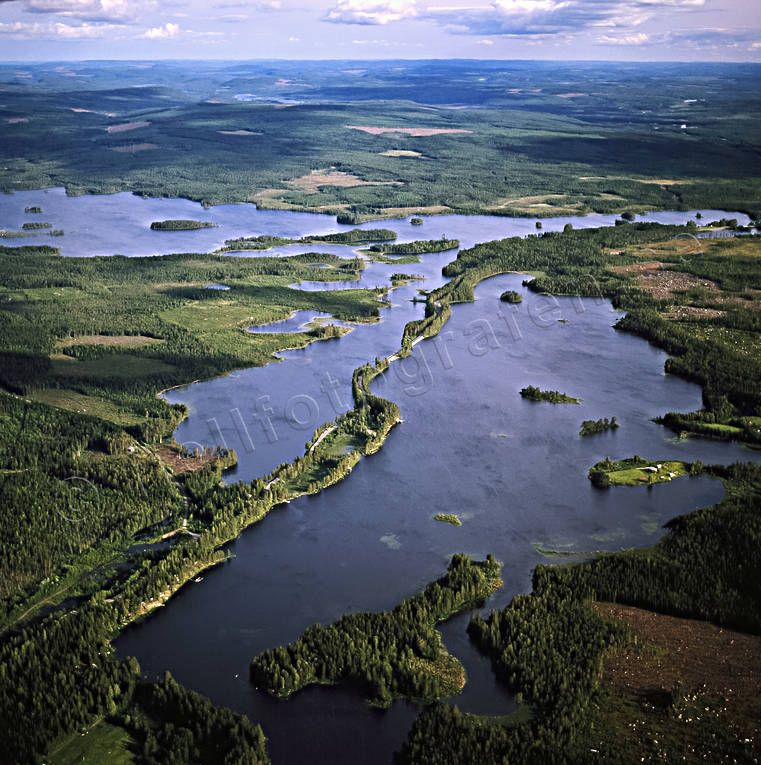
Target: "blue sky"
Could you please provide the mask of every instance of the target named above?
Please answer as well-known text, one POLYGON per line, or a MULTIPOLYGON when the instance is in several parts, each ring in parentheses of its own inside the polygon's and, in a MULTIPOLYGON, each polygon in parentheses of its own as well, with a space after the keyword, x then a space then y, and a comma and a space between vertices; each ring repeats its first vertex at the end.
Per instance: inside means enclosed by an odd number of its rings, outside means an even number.
POLYGON ((489 59, 571 59, 711 61, 761 61, 761 1, 749 0, 0 0, 0 60, 146 59, 177 58, 235 59, 275 58, 294 59, 482 58, 489 59))

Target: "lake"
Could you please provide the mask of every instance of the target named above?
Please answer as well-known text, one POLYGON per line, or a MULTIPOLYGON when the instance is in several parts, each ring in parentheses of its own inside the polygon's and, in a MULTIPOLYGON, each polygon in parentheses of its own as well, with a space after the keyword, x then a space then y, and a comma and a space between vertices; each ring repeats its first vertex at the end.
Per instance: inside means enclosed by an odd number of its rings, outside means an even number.
MULTIPOLYGON (((558 560, 537 550, 584 553, 653 544, 670 518, 721 500, 722 484, 703 476, 656 486, 595 489, 586 478, 589 467, 600 459, 632 456, 725 462, 759 458, 759 453, 736 445, 690 439, 681 441, 651 420, 669 410, 690 411, 701 407, 700 387, 663 373, 666 355, 640 339, 612 329, 620 314, 605 300, 543 297, 527 291, 519 274, 507 274, 480 283, 474 303, 457 305, 439 337, 416 344, 409 359, 398 361, 372 385, 375 392, 399 403, 403 419, 377 454, 361 460, 347 479, 320 494, 279 506, 229 546, 234 558, 186 587, 142 623, 130 627, 114 642, 120 656, 135 655, 148 676, 169 669, 180 682, 262 723, 274 765, 296 765, 308 760, 333 763, 390 763, 420 708, 400 700, 385 711, 371 709, 349 689, 312 687, 281 703, 255 691, 248 681, 249 660, 264 649, 296 639, 311 623, 330 623, 349 611, 389 609, 443 573, 452 554, 461 551, 480 558, 491 552, 503 563, 504 584, 485 608, 505 606, 515 594, 530 590, 533 567, 558 560), (518 391, 527 384, 564 391, 583 400, 580 405, 559 406, 522 400, 518 391), (578 437, 581 420, 616 416, 621 428, 588 438, 578 437), (437 512, 456 512, 464 524, 459 528, 432 520, 437 512), (520 291, 524 302, 514 306, 498 301, 504 289, 520 291)), ((440 270, 456 253, 424 254, 419 264, 368 264, 358 284, 300 283, 300 289, 388 286, 390 274, 400 271, 422 277, 391 292, 378 322, 351 325, 350 334, 280 354, 281 361, 168 391, 166 400, 187 404, 191 415, 176 431, 177 440, 190 446, 226 446, 237 450, 240 464, 225 479, 250 481, 300 454, 316 427, 351 407, 351 375, 356 366, 397 351, 405 323, 423 315, 423 306, 412 298, 445 282, 440 270)), ((4 244, 51 243, 68 255, 138 254, 212 250, 230 237, 263 234, 299 236, 345 230, 327 216, 256 210, 252 205, 228 205, 207 209, 185 200, 144 200, 129 194, 72 198, 56 189, 0 196, 0 226, 21 228, 24 206, 41 205, 41 219, 65 230, 65 237, 4 240, 4 244), (153 232, 149 222, 167 218, 193 218, 218 223, 218 228, 187 232, 153 232)), ((445 644, 464 663, 469 678, 463 694, 451 700, 467 711, 498 715, 514 707, 512 693, 495 680, 487 660, 475 651, 465 632, 469 613, 441 626, 445 644)), ((469 246, 477 242, 537 232, 534 220, 484 216, 428 217, 420 228, 400 219, 363 225, 393 228, 401 241, 446 236, 469 246)), ((613 224, 614 215, 543 220, 544 230, 613 224)), ((294 331, 314 317, 331 318, 308 310, 256 331, 294 331)), ((276 255, 318 250, 354 258, 353 247, 323 245, 277 248, 276 255)), ((642 219, 683 224, 693 213, 652 213, 642 219)), ((735 212, 701 211, 705 222, 725 216, 748 220, 735 212)))
MULTIPOLYGON (((61 248, 62 255, 77 256, 113 255, 137 256, 188 252, 208 252, 222 245, 225 240, 245 236, 270 235, 293 238, 348 230, 356 226, 336 224, 335 218, 327 215, 260 209, 249 203, 221 205, 208 208, 190 200, 144 198, 125 192, 108 195, 67 196, 63 187, 0 194, 0 230, 21 231, 23 222, 49 222, 54 230, 64 230, 64 237, 50 237, 43 231, 34 236, 17 239, 0 239, 0 244, 11 246, 26 244, 47 244, 61 248), (217 227, 186 231, 151 231, 151 222, 167 219, 190 219, 214 223, 217 227), (41 206, 42 214, 24 214, 25 207, 41 206)), ((410 226, 409 219, 377 221, 363 224, 358 228, 388 228, 398 232, 402 241, 447 237, 460 239, 464 248, 478 242, 536 231, 534 219, 514 219, 495 216, 457 216, 426 216, 423 226, 410 226)), ((544 230, 561 230, 566 221, 590 226, 613 225, 614 215, 594 215, 583 218, 557 218, 543 219, 544 230)), ((640 216, 637 220, 651 220, 664 223, 681 222, 693 217, 695 213, 659 212, 640 216)), ((703 209, 703 222, 728 217, 726 212, 703 209)), ((730 213, 742 223, 748 223, 747 215, 730 213)), ((313 245, 307 251, 320 250, 313 245)))

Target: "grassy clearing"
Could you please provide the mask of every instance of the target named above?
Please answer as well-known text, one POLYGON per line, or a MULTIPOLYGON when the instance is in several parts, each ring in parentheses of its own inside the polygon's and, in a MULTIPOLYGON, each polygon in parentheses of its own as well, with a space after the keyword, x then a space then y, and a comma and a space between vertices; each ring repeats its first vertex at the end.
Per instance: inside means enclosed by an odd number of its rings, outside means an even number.
POLYGON ((87 335, 67 338, 56 343, 55 348, 60 349, 83 345, 100 345, 110 347, 120 347, 129 348, 142 347, 157 344, 164 342, 162 339, 154 338, 141 335, 87 335))
POLYGON ((129 748, 136 744, 125 729, 100 721, 83 733, 74 733, 55 742, 45 760, 48 765, 111 765, 131 765, 135 760, 129 748))
POLYGON ((95 416, 122 426, 129 426, 139 424, 144 418, 123 409, 112 402, 98 397, 85 395, 71 390, 50 388, 30 392, 26 397, 34 401, 74 412, 95 416))
POLYGON ((161 313, 160 318, 194 332, 204 332, 246 328, 252 326, 269 323, 288 318, 292 309, 286 306, 255 306, 228 299, 220 300, 192 301, 185 305, 161 313))
POLYGON ((655 471, 648 470, 647 467, 623 469, 608 472, 610 483, 616 485, 636 486, 638 485, 665 482, 689 474, 689 470, 684 462, 678 461, 652 462, 648 467, 656 467, 655 471))
POLYGON ((320 442, 315 451, 322 459, 309 468, 300 470, 297 474, 284 480, 285 488, 289 495, 294 497, 310 491, 310 487, 321 481, 338 462, 345 455, 354 453, 356 457, 355 464, 359 459, 359 450, 366 441, 360 437, 343 432, 339 429, 331 433, 320 442))

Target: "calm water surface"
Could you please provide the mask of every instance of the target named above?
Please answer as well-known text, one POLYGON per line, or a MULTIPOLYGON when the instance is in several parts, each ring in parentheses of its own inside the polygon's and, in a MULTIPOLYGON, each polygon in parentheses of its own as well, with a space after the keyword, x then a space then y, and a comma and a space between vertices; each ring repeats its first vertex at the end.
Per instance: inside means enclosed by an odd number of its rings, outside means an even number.
MULTIPOLYGON (((347 612, 390 608, 442 574, 452 553, 495 554, 503 563, 504 586, 486 606, 505 606, 515 593, 529 591, 531 570, 545 559, 535 547, 580 552, 652 544, 670 517, 720 500, 722 485, 707 478, 686 478, 649 489, 634 487, 595 490, 585 476, 590 465, 605 457, 641 456, 722 462, 758 458, 759 454, 738 446, 697 440, 677 441, 650 419, 668 410, 692 411, 702 405, 699 387, 664 374, 665 355, 638 338, 617 333, 612 327, 619 316, 606 301, 549 298, 528 293, 517 274, 483 281, 472 304, 455 305, 452 318, 437 339, 424 341, 374 383, 374 391, 399 403, 403 418, 379 453, 360 462, 349 479, 320 494, 281 505, 229 546, 235 558, 184 589, 147 620, 126 630, 116 642, 120 655, 136 655, 149 676, 169 668, 179 681, 263 723, 274 765, 305 762, 389 764, 419 710, 409 702, 397 702, 385 712, 370 709, 353 693, 344 689, 311 688, 282 703, 257 693, 248 682, 248 663, 260 650, 296 639, 309 624, 332 622, 347 612), (525 402, 517 392, 527 384, 565 391, 584 400, 578 407, 525 402), (582 420, 616 415, 621 429, 581 440, 577 433, 582 420), (438 511, 458 512, 464 524, 459 529, 432 519, 438 511), (508 307, 497 299, 506 288, 522 292, 523 304, 508 307)), ((225 445, 237 450, 240 463, 226 480, 252 480, 300 454, 315 428, 351 407, 350 375, 357 366, 397 350, 405 322, 423 315, 423 305, 412 302, 420 287, 430 290, 444 283, 440 268, 455 257, 453 253, 424 255, 420 264, 370 264, 357 284, 306 282, 293 286, 304 290, 387 286, 392 272, 417 273, 425 279, 394 290, 377 323, 354 325, 349 335, 281 354, 281 361, 168 392, 167 401, 186 403, 191 417, 177 429, 176 439, 189 445, 225 445)), ((252 205, 228 205, 207 209, 186 200, 145 200, 129 194, 69 198, 59 189, 0 195, 0 227, 18 230, 25 220, 46 220, 67 233, 60 238, 37 236, 4 244, 51 243, 68 255, 140 255, 184 251, 209 251, 233 236, 267 234, 298 236, 344 230, 327 216, 256 210, 252 205), (189 218, 216 222, 219 227, 190 232, 150 232, 151 220, 189 218), (43 206, 43 215, 24 215, 23 208, 43 206)), ((469 614, 454 618, 441 628, 446 645, 466 666, 469 684, 455 702, 466 710, 490 715, 512 709, 512 695, 493 678, 488 661, 474 651, 465 632, 469 614)), ((408 220, 364 224, 394 229, 402 242, 418 238, 460 238, 462 245, 536 232, 534 221, 487 216, 427 218, 422 227, 411 227, 408 220)), ((613 224, 613 215, 545 220, 544 230, 613 224)), ((351 246, 278 247, 272 254, 323 251, 354 258, 351 246)), ((307 311, 258 331, 294 331, 320 313, 307 311)), ((681 224, 693 214, 655 212, 644 219, 681 224)), ((745 216, 702 210, 704 220, 745 216)))
MULTIPOLYGON (((333 216, 283 211, 259 210, 252 204, 227 204, 205 209, 201 204, 187 200, 143 198, 127 192, 108 195, 86 195, 69 198, 62 187, 43 190, 21 191, 10 194, 0 194, 0 228, 19 232, 26 221, 50 222, 54 229, 65 231, 63 237, 50 237, 43 233, 21 239, 0 240, 4 245, 47 244, 61 248, 62 255, 77 256, 112 255, 138 256, 186 252, 208 252, 221 246, 227 239, 265 234, 291 238, 330 233, 351 229, 355 226, 337 224, 333 216), (190 219, 214 223, 217 227, 190 231, 151 231, 150 223, 166 219, 190 219), (42 214, 24 214, 24 208, 33 206, 42 207, 42 214)), ((508 236, 536 232, 534 220, 502 218, 497 216, 435 216, 426 218, 422 226, 410 226, 409 219, 366 223, 361 228, 389 228, 399 233, 401 241, 447 237, 460 239, 463 246, 508 236)), ((544 220, 544 230, 561 230, 565 222, 586 221, 586 225, 612 225, 615 217, 597 215, 584 218, 557 218, 544 220)), ((640 219, 667 223, 684 221, 687 214, 674 212, 649 213, 640 219)), ((728 216, 723 211, 702 211, 704 222, 728 216)), ((275 248, 275 254, 297 254, 298 248, 275 248)), ((747 215, 732 213, 742 223, 748 222, 747 215)), ((319 251, 321 246, 312 245, 306 251, 319 251)), ((252 252, 253 257, 267 253, 252 252)))
MULTIPOLYGON (((665 355, 640 339, 615 332, 611 326, 617 317, 608 303, 559 299, 548 313, 545 299, 525 291, 518 276, 501 276, 480 284, 475 303, 457 306, 442 336, 417 344, 410 359, 395 363, 373 388, 400 403, 403 419, 379 453, 361 461, 349 479, 315 497, 305 497, 278 508, 261 523, 245 531, 231 547, 236 559, 183 590, 166 609, 124 633, 116 644, 121 655, 135 654, 148 674, 168 668, 183 682, 263 723, 274 763, 299 763, 310 757, 328 763, 389 763, 417 713, 413 705, 399 701, 387 712, 372 711, 344 689, 310 688, 286 702, 275 702, 252 689, 247 680, 248 661, 263 649, 296 639, 309 624, 332 622, 348 611, 388 609, 442 573, 451 554, 461 551, 481 557, 492 551, 504 564, 504 585, 487 606, 504 606, 514 594, 530 590, 530 571, 544 559, 533 546, 580 552, 654 543, 668 518, 720 500, 721 484, 701 476, 645 489, 622 487, 606 491, 595 490, 585 476, 590 465, 607 455, 698 458, 707 462, 749 458, 749 450, 695 439, 677 443, 649 418, 671 409, 699 408, 700 388, 663 373, 665 355), (524 401, 517 393, 526 383, 563 390, 583 398, 581 406, 551 406, 524 401), (580 420, 615 415, 621 423, 619 431, 581 440, 578 435, 580 420), (524 299, 511 322, 497 296, 507 287, 523 291, 524 299), (460 529, 432 520, 442 510, 458 512, 464 523, 460 529)), ((289 384, 289 391, 309 390, 320 403, 319 381, 326 368, 340 381, 364 357, 350 343, 373 333, 372 350, 384 341, 383 323, 287 355, 286 362, 189 388, 186 394, 205 390, 202 411, 226 416, 231 386, 243 398, 253 385, 256 394, 289 384), (257 373, 268 379, 272 387, 258 387, 257 373)), ((465 710, 494 715, 512 709, 512 698, 472 647, 465 632, 468 616, 463 614, 443 627, 444 643, 465 663, 469 684, 456 702, 465 710)), ((239 476, 247 478, 304 447, 305 434, 293 434, 286 417, 277 421, 281 440, 242 455, 239 476)), ((396 323, 394 308, 384 313, 384 322, 396 323)), ((400 313, 420 308, 409 303, 400 313)))

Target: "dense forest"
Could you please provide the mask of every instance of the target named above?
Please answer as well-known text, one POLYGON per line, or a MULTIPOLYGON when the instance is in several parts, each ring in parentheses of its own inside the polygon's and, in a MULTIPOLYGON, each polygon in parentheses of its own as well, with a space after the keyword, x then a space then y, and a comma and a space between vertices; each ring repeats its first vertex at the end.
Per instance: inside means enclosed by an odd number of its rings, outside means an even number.
MULTIPOLYGON (((316 275, 309 263, 325 263, 320 279, 356 279, 356 264, 326 255, 247 259, 183 255, 148 258, 63 259, 50 247, 0 249, 1 392, 0 397, 0 498, 14 511, 3 518, 0 677, 13 679, 0 684, 0 727, 8 732, 0 762, 39 762, 54 741, 105 717, 126 731, 146 762, 164 761, 171 750, 189 761, 265 760, 260 731, 252 724, 213 709, 166 678, 152 690, 141 688, 135 663, 115 660, 108 643, 123 626, 168 600, 185 582, 227 558, 223 546, 285 499, 321 490, 347 475, 361 455, 375 452, 399 418, 398 406, 370 392, 371 380, 389 367, 385 358, 354 370, 354 408, 316 431, 303 456, 248 484, 218 485, 225 459, 183 478, 171 474, 152 443, 173 428, 186 412, 154 398, 158 387, 268 360, 281 343, 298 342, 243 333, 252 314, 261 324, 303 307, 328 311, 338 318, 371 319, 378 315, 378 293, 360 290, 301 293, 286 284, 316 275), (134 540, 151 541, 176 528, 183 517, 190 518, 197 538, 179 533, 171 545, 131 551, 134 540), (236 309, 225 315, 207 282, 229 284, 236 309), (89 415, 67 410, 61 395, 68 391, 87 397, 89 415), (208 307, 221 322, 211 333, 199 320, 208 307), (168 706, 166 719, 155 711, 156 704, 168 706)), ((709 468, 728 488, 720 505, 670 522, 670 533, 654 549, 604 556, 573 567, 539 567, 533 590, 487 620, 474 620, 471 632, 504 679, 522 693, 530 721, 488 722, 439 704, 426 710, 416 724, 402 758, 409 762, 572 761, 602 744, 590 732, 606 721, 597 683, 601 658, 610 647, 626 645, 627 633, 587 609, 588 599, 628 603, 755 632, 761 632, 758 508, 761 478, 755 465, 709 468)), ((752 440, 759 427, 758 355, 737 349, 737 338, 757 329, 752 291, 759 287, 757 256, 710 253, 685 263, 663 252, 664 270, 679 269, 714 281, 721 288, 711 293, 687 289, 660 300, 640 290, 631 274, 610 268, 638 263, 640 248, 664 247, 685 228, 632 223, 614 228, 567 232, 479 245, 463 252, 444 270, 452 281, 426 296, 426 317, 405 326, 400 354, 408 353, 416 337, 433 335, 445 324, 453 303, 472 299, 474 285, 490 275, 513 270, 545 272, 528 284, 532 290, 609 297, 628 312, 619 328, 640 331, 672 354, 667 368, 704 384, 703 411, 663 417, 668 424, 720 425, 724 436, 752 440), (720 306, 722 313, 696 320, 673 313, 677 308, 720 306), (710 350, 712 365, 701 362, 699 341, 710 350)), ((383 705, 397 693, 431 700, 449 692, 457 672, 438 677, 423 670, 438 644, 431 620, 457 601, 440 592, 429 607, 414 597, 390 614, 366 614, 306 632, 293 655, 284 648, 265 653, 258 680, 276 693, 292 691, 310 681, 349 681, 383 705), (373 672, 346 671, 329 651, 338 647, 351 657, 359 638, 373 672), (339 635, 356 627, 352 644, 339 635), (367 635, 384 634, 378 646, 367 635)), ((737 754, 723 738, 706 755, 737 754)), ((452 568, 470 571, 476 565, 457 557, 452 568)))
POLYGON ((82 76, 72 77, 30 62, 28 79, 16 80, 14 68, 3 68, 3 77, 13 84, 4 97, 6 115, 36 114, 33 121, 3 124, 0 146, 0 191, 65 186, 72 194, 129 191, 156 197, 180 196, 210 204, 247 201, 263 207, 331 212, 354 224, 370 216, 444 212, 542 216, 708 207, 752 212, 761 210, 761 185, 757 174, 759 100, 754 65, 556 63, 528 68, 521 62, 420 62, 405 62, 404 71, 366 61, 362 77, 346 77, 344 62, 279 63, 252 62, 249 69, 184 62, 154 62, 150 78, 127 66, 108 68, 70 62, 82 76), (346 125, 397 126, 469 131, 453 135, 372 135, 346 125), (114 119, 144 121, 139 138, 157 149, 132 153, 130 135, 105 131, 114 119), (314 189, 300 180, 327 168, 357 180, 349 185, 325 183, 314 189), (235 93, 259 93, 264 101, 237 101, 235 93), (293 103, 286 109, 272 108, 281 98, 293 103), (251 133, 244 141, 235 132, 251 133))
POLYGON ((299 347, 328 336, 323 333, 299 333, 286 336, 248 334, 247 326, 284 319, 293 309, 310 308, 347 320, 372 320, 380 315, 377 292, 351 289, 308 292, 286 286, 301 279, 350 280, 358 278, 361 263, 326 254, 318 257, 326 268, 309 268, 316 258, 309 255, 281 258, 234 259, 218 256, 173 255, 155 258, 59 258, 48 248, 5 248, 0 255, 0 385, 9 391, 52 403, 64 402, 67 397, 57 391, 70 391, 91 401, 89 409, 126 428, 136 438, 151 441, 170 433, 186 412, 155 398, 156 391, 192 380, 217 376, 236 368, 269 363, 273 353, 286 347, 299 347), (222 295, 203 286, 220 281, 231 287, 222 295))
POLYGON ((250 675, 253 684, 283 698, 312 683, 328 684, 347 683, 356 687, 374 704, 387 707, 395 696, 404 696, 428 702, 458 693, 464 683, 464 671, 461 664, 444 649, 435 625, 462 610, 476 606, 501 585, 499 564, 489 555, 484 562, 476 562, 463 555, 455 555, 443 577, 427 586, 423 593, 404 601, 391 612, 354 614, 346 616, 331 626, 313 625, 295 643, 264 652, 252 661, 250 675))
MULTIPOLYGON (((670 614, 702 619, 761 634, 761 563, 757 552, 761 537, 761 518, 756 510, 761 499, 761 467, 751 463, 709 469, 726 483, 727 495, 719 505, 671 520, 667 536, 653 548, 620 552, 570 566, 541 566, 535 569, 532 594, 516 596, 508 607, 485 618, 475 617, 468 628, 472 638, 492 659, 496 673, 518 691, 531 714, 500 720, 483 719, 441 704, 429 708, 417 719, 399 762, 424 764, 504 762, 539 763, 573 763, 589 761, 589 749, 595 749, 605 762, 630 763, 648 750, 649 741, 636 741, 639 751, 622 750, 620 743, 625 730, 636 721, 622 715, 612 699, 604 695, 599 686, 602 659, 613 647, 630 645, 631 638, 620 624, 606 621, 588 606, 591 600, 631 604, 670 614)), ((726 758, 751 763, 759 747, 713 726, 709 715, 688 729, 678 721, 676 710, 661 746, 666 758, 680 759, 691 749, 690 761, 722 761, 726 758)), ((646 732, 648 713, 638 706, 635 710, 639 726, 646 732)), ((702 706, 721 704, 724 699, 702 698, 702 706)), ((668 702, 672 709, 682 698, 677 694, 668 702)), ((663 726, 663 719, 655 712, 655 719, 663 726)))

